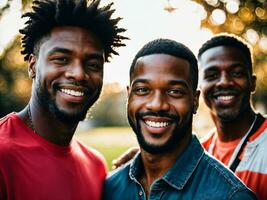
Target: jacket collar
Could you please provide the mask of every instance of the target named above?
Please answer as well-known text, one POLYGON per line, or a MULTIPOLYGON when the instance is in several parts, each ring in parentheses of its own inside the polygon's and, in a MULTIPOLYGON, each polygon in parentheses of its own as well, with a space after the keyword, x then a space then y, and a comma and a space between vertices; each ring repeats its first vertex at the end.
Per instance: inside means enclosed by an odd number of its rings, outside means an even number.
MULTIPOLYGON (((167 171, 165 175, 157 181, 163 180, 165 182, 172 187, 176 188, 178 190, 182 190, 196 169, 201 159, 204 154, 204 150, 195 135, 193 135, 192 139, 186 148, 184 152, 180 155, 175 163, 171 169, 167 171)), ((138 175, 142 169, 142 164, 140 152, 134 159, 132 163, 130 165, 129 175, 132 180, 137 181, 138 175)))

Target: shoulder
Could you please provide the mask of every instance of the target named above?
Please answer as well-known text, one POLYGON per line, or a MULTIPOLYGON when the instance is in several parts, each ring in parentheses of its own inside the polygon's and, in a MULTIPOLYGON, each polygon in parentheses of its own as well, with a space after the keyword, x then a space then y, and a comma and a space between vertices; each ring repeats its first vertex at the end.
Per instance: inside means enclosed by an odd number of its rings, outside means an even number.
POLYGON ((205 153, 202 160, 202 164, 206 166, 206 168, 205 170, 209 171, 211 175, 215 176, 219 180, 226 183, 231 187, 244 187, 244 185, 234 174, 219 161, 207 153, 205 153))
POLYGON ((2 131, 7 129, 10 125, 12 123, 17 120, 17 117, 15 113, 13 113, 15 112, 11 113, 1 118, 0 119, 0 129, 1 133, 2 131))
POLYGON ((202 169, 201 172, 205 182, 209 185, 212 185, 213 190, 219 192, 224 195, 228 197, 227 199, 238 199, 238 198, 235 197, 243 197, 244 195, 244 198, 240 198, 239 199, 251 199, 249 198, 245 198, 246 197, 254 197, 254 195, 234 174, 221 163, 211 156, 210 156, 206 153, 205 153, 201 162, 200 165, 202 169))
POLYGON ((73 145, 72 146, 77 155, 78 153, 80 157, 83 158, 84 162, 88 162, 88 165, 92 166, 92 165, 99 169, 99 170, 101 169, 107 172, 107 165, 104 157, 100 152, 95 149, 91 147, 89 147, 85 145, 78 141, 79 140, 74 139, 73 141, 73 145))
POLYGON ((120 167, 117 169, 109 173, 106 180, 106 184, 107 186, 111 185, 115 186, 123 184, 125 184, 125 182, 128 182, 130 178, 129 177, 130 163, 129 163, 125 165, 120 167))
POLYGON ((0 119, 0 156, 2 159, 4 155, 9 154, 10 151, 11 153, 11 149, 16 142, 17 134, 16 128, 18 127, 17 124, 18 118, 15 113, 11 113, 7 115, 0 119))
POLYGON ((131 164, 127 164, 127 165, 121 167, 109 173, 106 179, 104 187, 103 195, 103 199, 106 200, 114 200, 119 199, 123 197, 127 194, 129 195, 129 192, 132 192, 132 183, 129 175, 130 165, 131 164))

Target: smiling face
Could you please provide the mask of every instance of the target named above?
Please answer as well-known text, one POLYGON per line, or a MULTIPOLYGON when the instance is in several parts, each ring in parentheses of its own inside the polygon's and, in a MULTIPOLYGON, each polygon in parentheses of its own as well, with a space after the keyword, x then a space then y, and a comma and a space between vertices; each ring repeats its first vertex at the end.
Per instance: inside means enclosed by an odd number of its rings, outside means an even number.
POLYGON ((164 54, 154 54, 138 58, 131 77, 131 84, 128 88, 128 103, 127 107, 128 111, 128 119, 131 126, 136 134, 140 146, 146 151, 152 153, 162 153, 167 152, 178 146, 183 139, 191 136, 192 118, 192 114, 196 111, 198 104, 198 91, 194 96, 192 86, 192 81, 190 75, 190 66, 187 60, 164 54))
POLYGON ((242 53, 239 49, 233 47, 219 46, 218 47, 214 47, 204 52, 199 59, 201 72, 200 79, 200 85, 204 100, 206 104, 210 109, 211 113, 214 117, 218 117, 221 121, 230 121, 235 119, 251 109, 250 104, 250 94, 254 91, 255 87, 255 76, 251 75, 249 71, 249 66, 248 60, 242 53))
POLYGON ((102 88, 103 72, 104 54, 100 42, 95 36, 84 29, 76 27, 58 27, 53 29, 40 45, 39 52, 37 56, 32 55, 29 61, 30 65, 29 72, 34 79, 33 100, 38 102, 42 106, 57 117, 61 121, 69 123, 76 123, 85 118, 88 109, 92 106, 99 96, 102 88))

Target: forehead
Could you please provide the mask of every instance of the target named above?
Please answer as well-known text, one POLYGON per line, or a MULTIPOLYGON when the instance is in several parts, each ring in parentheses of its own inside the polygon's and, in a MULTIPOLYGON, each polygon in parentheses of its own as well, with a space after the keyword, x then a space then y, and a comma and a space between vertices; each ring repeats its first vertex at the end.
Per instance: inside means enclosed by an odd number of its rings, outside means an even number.
POLYGON ((182 58, 180 58, 173 56, 165 54, 154 54, 152 55, 144 56, 139 58, 136 63, 132 76, 132 80, 139 78, 143 79, 147 79, 153 81, 165 80, 169 80, 182 79, 191 84, 190 73, 190 65, 188 61, 182 58))
POLYGON ((225 46, 216 46, 218 47, 214 47, 207 50, 202 54, 199 60, 200 64, 200 68, 203 70, 212 66, 218 66, 216 67, 225 66, 230 66, 234 64, 239 63, 247 66, 248 62, 248 60, 242 52, 242 51, 235 47, 225 46))
POLYGON ((103 52, 103 51, 100 40, 92 33, 85 29, 84 28, 67 26, 62 26, 64 27, 57 27, 53 28, 50 32, 49 37, 42 43, 41 48, 44 48, 48 50, 58 46, 62 47, 71 48, 75 50, 76 49, 80 51, 83 49, 91 50, 95 51, 99 51, 103 52))

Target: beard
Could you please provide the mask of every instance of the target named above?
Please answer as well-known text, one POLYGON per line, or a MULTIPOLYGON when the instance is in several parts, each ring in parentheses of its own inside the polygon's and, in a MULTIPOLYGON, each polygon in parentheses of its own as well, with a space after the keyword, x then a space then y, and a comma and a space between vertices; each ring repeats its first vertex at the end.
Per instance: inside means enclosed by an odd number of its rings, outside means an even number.
POLYGON ((242 102, 238 102, 238 104, 233 107, 225 108, 216 108, 216 110, 218 117, 222 120, 220 121, 227 122, 231 122, 236 119, 245 112, 247 112, 250 108, 250 94, 246 94, 241 101, 242 102))
MULTIPOLYGON (((84 120, 90 107, 92 106, 99 97, 101 92, 101 89, 96 90, 91 90, 89 91, 93 91, 92 97, 86 103, 81 111, 77 111, 71 113, 59 108, 59 107, 54 100, 49 92, 46 87, 42 87, 40 80, 37 80, 36 91, 37 97, 41 104, 41 105, 45 107, 45 109, 49 110, 49 112, 53 114, 55 118, 64 123, 72 124, 76 124, 81 121, 84 120)), ((57 86, 53 86, 53 91, 57 91, 58 87, 57 86)))
POLYGON ((131 127, 135 133, 139 144, 141 148, 148 152, 152 154, 159 154, 166 153, 171 151, 178 146, 182 138, 191 130, 192 124, 192 114, 190 117, 184 125, 179 127, 180 116, 172 115, 166 113, 158 112, 146 112, 144 113, 136 113, 135 117, 136 121, 136 125, 134 122, 130 117, 128 113, 128 121, 131 127), (146 141, 142 133, 141 128, 140 121, 144 115, 156 116, 161 117, 167 117, 171 119, 176 123, 175 128, 172 133, 169 139, 163 144, 157 145, 149 143, 146 141))

